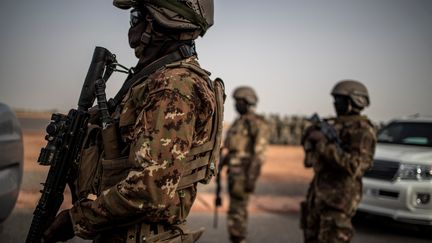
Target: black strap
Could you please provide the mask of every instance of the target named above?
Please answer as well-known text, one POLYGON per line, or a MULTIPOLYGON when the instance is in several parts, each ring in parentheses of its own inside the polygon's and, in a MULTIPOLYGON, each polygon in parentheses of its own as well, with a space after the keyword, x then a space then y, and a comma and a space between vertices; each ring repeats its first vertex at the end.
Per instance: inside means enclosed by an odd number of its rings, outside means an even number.
POLYGON ((109 110, 113 111, 121 101, 131 87, 139 80, 145 79, 153 73, 162 67, 170 63, 176 62, 190 57, 196 54, 194 48, 186 45, 181 45, 178 50, 171 53, 160 58, 148 65, 142 69, 138 73, 131 75, 129 75, 119 91, 115 96, 108 101, 109 110))

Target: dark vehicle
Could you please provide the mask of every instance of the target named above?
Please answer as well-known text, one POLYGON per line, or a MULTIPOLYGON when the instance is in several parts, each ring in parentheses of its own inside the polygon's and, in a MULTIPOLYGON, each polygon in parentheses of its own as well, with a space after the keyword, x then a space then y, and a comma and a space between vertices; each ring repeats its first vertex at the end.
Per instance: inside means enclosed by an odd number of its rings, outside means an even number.
POLYGON ((0 223, 6 219, 12 211, 15 205, 19 192, 23 171, 23 144, 21 127, 15 114, 7 105, 0 103, 0 223))

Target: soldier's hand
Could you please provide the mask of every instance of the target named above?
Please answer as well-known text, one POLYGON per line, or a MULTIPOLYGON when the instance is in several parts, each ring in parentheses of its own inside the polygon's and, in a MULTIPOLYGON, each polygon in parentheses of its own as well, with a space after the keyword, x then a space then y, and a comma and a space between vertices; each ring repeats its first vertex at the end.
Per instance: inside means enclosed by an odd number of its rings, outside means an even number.
POLYGON ((64 210, 58 214, 54 220, 54 221, 50 227, 44 232, 43 236, 42 243, 48 243, 62 241, 66 241, 74 237, 74 234, 72 222, 69 214, 69 210, 64 210))
POLYGON ((311 142, 312 143, 317 143, 321 141, 324 141, 326 138, 324 134, 320 131, 319 130, 315 130, 311 132, 310 133, 308 137, 307 136, 307 141, 311 142))

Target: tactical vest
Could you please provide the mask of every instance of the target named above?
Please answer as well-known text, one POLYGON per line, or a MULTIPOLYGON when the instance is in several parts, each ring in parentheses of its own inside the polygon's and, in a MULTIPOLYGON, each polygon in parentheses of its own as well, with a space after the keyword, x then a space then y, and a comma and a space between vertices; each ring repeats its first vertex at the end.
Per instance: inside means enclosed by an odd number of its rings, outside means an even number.
MULTIPOLYGON (((208 184, 212 176, 217 174, 216 164, 219 160, 223 117, 223 105, 225 97, 223 81, 219 80, 211 81, 208 77, 208 73, 196 65, 182 61, 172 63, 164 66, 168 69, 175 68, 185 68, 197 74, 207 81, 209 86, 214 93, 215 99, 215 110, 213 114, 211 135, 209 140, 203 144, 191 148, 187 156, 183 165, 183 171, 176 192, 180 194, 182 190, 193 186, 198 182, 208 184)), ((103 158, 102 130, 99 126, 93 125, 89 127, 87 136, 85 140, 79 165, 78 176, 76 183, 77 194, 79 199, 87 198, 93 200, 105 190, 115 185, 122 180, 126 178, 130 170, 136 167, 136 163, 127 156, 115 159, 108 160, 103 158)), ((167 232, 171 230, 162 231, 167 227, 159 225, 141 224, 141 230, 135 232, 135 225, 132 225, 128 231, 128 238, 135 238, 139 235, 133 235, 131 231, 142 236, 150 232, 150 227, 156 227, 160 234, 151 236, 155 239, 166 236, 171 237, 167 232)), ((189 230, 181 229, 181 235, 189 230)), ((177 225, 176 228, 183 228, 185 225, 177 225)), ((121 154, 128 155, 127 151, 121 154)), ((181 217, 180 221, 185 220, 181 217)), ((128 122, 136 122, 132 120, 128 122)))
POLYGON ((217 173, 216 163, 219 161, 223 118, 223 107, 225 96, 223 82, 219 79, 212 81, 208 79, 208 74, 203 70, 197 66, 189 63, 182 62, 172 63, 173 64, 166 65, 167 68, 176 68, 180 67, 187 68, 201 76, 208 81, 210 86, 214 92, 216 104, 215 111, 213 115, 213 120, 211 136, 209 140, 203 144, 198 146, 192 147, 186 158, 186 161, 183 168, 183 173, 177 188, 177 191, 191 186, 198 182, 208 184, 212 176, 216 175, 217 173))
POLYGON ((252 145, 251 141, 252 137, 251 130, 249 122, 246 118, 242 118, 235 121, 235 122, 228 130, 226 139, 225 143, 225 147, 231 152, 229 153, 234 153, 242 157, 249 155, 252 149, 252 145))
POLYGON ((245 158, 249 158, 255 154, 255 145, 257 141, 255 141, 257 134, 257 129, 263 129, 261 128, 257 128, 257 125, 262 126, 264 118, 258 115, 253 113, 244 115, 237 119, 235 121, 229 129, 227 133, 224 145, 229 151, 230 157, 245 158))

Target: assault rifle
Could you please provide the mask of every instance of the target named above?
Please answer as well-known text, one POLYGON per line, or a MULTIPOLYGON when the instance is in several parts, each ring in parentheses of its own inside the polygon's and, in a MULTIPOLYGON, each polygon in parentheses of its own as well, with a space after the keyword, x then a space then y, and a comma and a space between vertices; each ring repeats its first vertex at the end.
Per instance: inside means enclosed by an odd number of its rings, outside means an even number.
MULTIPOLYGON (((145 79, 152 73, 167 64, 195 55, 194 49, 185 45, 180 46, 178 50, 158 59, 135 73, 133 68, 129 69, 116 62, 116 57, 106 49, 102 47, 96 47, 93 56, 92 60, 81 91, 77 109, 71 109, 67 115, 57 113, 52 115, 51 123, 46 127, 46 137, 47 143, 46 147, 41 149, 38 161, 41 165, 49 165, 50 167, 44 187, 41 191, 42 195, 34 212, 33 218, 26 242, 31 243, 36 243, 40 242, 44 231, 51 225, 63 201, 63 194, 67 183, 74 192, 72 183, 75 179, 84 138, 86 134, 90 115, 88 111, 97 97, 98 109, 101 116, 102 130, 102 138, 104 146, 111 145, 104 148, 105 158, 114 158, 119 154, 118 147, 107 139, 115 140, 115 131, 110 115, 123 99, 130 88, 137 82, 145 79), (126 73, 129 75, 113 99, 106 100, 105 83, 114 71, 126 73)), ((72 194, 72 202, 77 201, 76 195, 72 194)))
POLYGON ((335 128, 329 124, 326 120, 322 120, 317 113, 314 113, 312 117, 308 120, 310 121, 318 126, 319 130, 322 132, 329 142, 331 142, 335 144, 339 153, 343 151, 342 145, 342 141, 341 141, 337 132, 335 128))
POLYGON ((82 145, 85 137, 90 116, 88 110, 92 106, 98 94, 98 105, 103 108, 106 103, 105 90, 101 90, 113 71, 126 71, 116 69, 117 66, 124 67, 116 62, 116 57, 106 49, 102 47, 96 47, 93 54, 92 60, 85 79, 78 102, 78 108, 70 110, 67 115, 59 113, 52 114, 51 120, 50 124, 46 127, 46 137, 47 145, 41 149, 38 160, 40 165, 50 166, 46 180, 41 191, 42 195, 33 214, 33 219, 26 240, 27 243, 36 243, 40 242, 44 231, 51 225, 64 199, 63 194, 67 183, 71 189, 73 203, 77 199, 73 192, 73 183, 78 165, 82 145))

